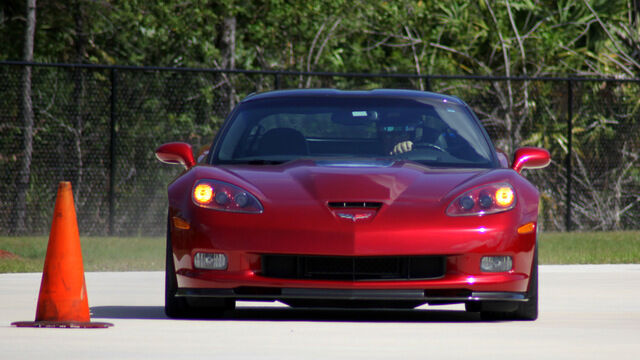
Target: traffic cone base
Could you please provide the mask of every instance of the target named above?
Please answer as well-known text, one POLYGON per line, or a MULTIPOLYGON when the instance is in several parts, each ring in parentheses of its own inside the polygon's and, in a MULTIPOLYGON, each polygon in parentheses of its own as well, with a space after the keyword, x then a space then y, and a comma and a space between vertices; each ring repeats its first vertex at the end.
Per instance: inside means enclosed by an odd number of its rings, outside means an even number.
POLYGON ((19 322, 14 322, 10 325, 18 327, 28 327, 51 328, 107 328, 113 326, 113 324, 104 322, 86 322, 64 321, 23 321, 19 322))
POLYGON ((11 324, 20 327, 94 328, 113 326, 107 323, 91 323, 84 273, 78 228, 72 190, 70 182, 60 182, 54 209, 54 213, 44 266, 36 313, 35 322, 15 322, 11 324))

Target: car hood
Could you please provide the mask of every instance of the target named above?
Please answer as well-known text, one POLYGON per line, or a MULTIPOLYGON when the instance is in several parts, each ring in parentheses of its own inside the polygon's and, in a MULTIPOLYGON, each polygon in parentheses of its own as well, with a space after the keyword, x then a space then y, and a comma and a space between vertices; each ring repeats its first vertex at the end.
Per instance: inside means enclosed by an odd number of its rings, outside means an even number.
POLYGON ((345 161, 299 160, 280 165, 228 165, 213 167, 199 167, 203 173, 198 174, 198 178, 211 177, 234 182, 252 192, 264 201, 271 202, 305 202, 309 201, 332 202, 379 202, 387 204, 404 201, 413 202, 437 202, 462 185, 491 171, 488 169, 450 169, 432 168, 413 162, 381 160, 353 160, 345 161), (221 179, 220 172, 224 172, 225 176, 221 179))

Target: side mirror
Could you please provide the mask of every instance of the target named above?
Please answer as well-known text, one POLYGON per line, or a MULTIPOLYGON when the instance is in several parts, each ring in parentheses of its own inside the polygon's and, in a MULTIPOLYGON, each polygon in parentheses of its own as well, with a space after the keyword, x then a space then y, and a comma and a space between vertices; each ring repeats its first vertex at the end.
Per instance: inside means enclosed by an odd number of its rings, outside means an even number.
POLYGON ((546 167, 550 162, 551 160, 549 152, 545 149, 533 147, 525 147, 516 150, 511 168, 519 173, 520 173, 522 169, 538 169, 546 167))
POLYGON ((179 164, 183 165, 187 169, 192 168, 195 164, 192 148, 189 144, 180 142, 174 142, 170 143, 164 144, 158 147, 155 152, 157 158, 162 162, 170 164, 179 164))

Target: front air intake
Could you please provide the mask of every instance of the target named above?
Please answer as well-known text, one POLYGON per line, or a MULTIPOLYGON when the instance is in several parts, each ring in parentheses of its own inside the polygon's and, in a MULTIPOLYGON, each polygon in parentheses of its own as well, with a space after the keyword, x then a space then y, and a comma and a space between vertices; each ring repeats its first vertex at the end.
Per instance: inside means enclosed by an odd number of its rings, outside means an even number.
POLYGON ((328 205, 331 209, 378 209, 382 206, 381 202, 358 201, 359 202, 329 202, 328 205))
POLYGON ((445 275, 446 258, 442 256, 391 256, 373 257, 325 256, 277 255, 262 255, 262 276, 275 278, 321 280, 367 281, 384 280, 417 280, 441 278, 445 275))

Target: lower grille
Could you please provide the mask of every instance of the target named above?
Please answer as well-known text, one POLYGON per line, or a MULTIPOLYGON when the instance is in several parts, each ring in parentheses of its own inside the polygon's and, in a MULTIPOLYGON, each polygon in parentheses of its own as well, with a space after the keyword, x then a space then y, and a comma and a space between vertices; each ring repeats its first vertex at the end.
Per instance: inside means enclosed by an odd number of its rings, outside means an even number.
POLYGON ((410 280, 433 279, 443 277, 445 273, 446 260, 445 256, 401 256, 367 257, 323 256, 277 255, 262 255, 262 276, 276 278, 324 280, 348 280, 355 281, 378 280, 410 280))

